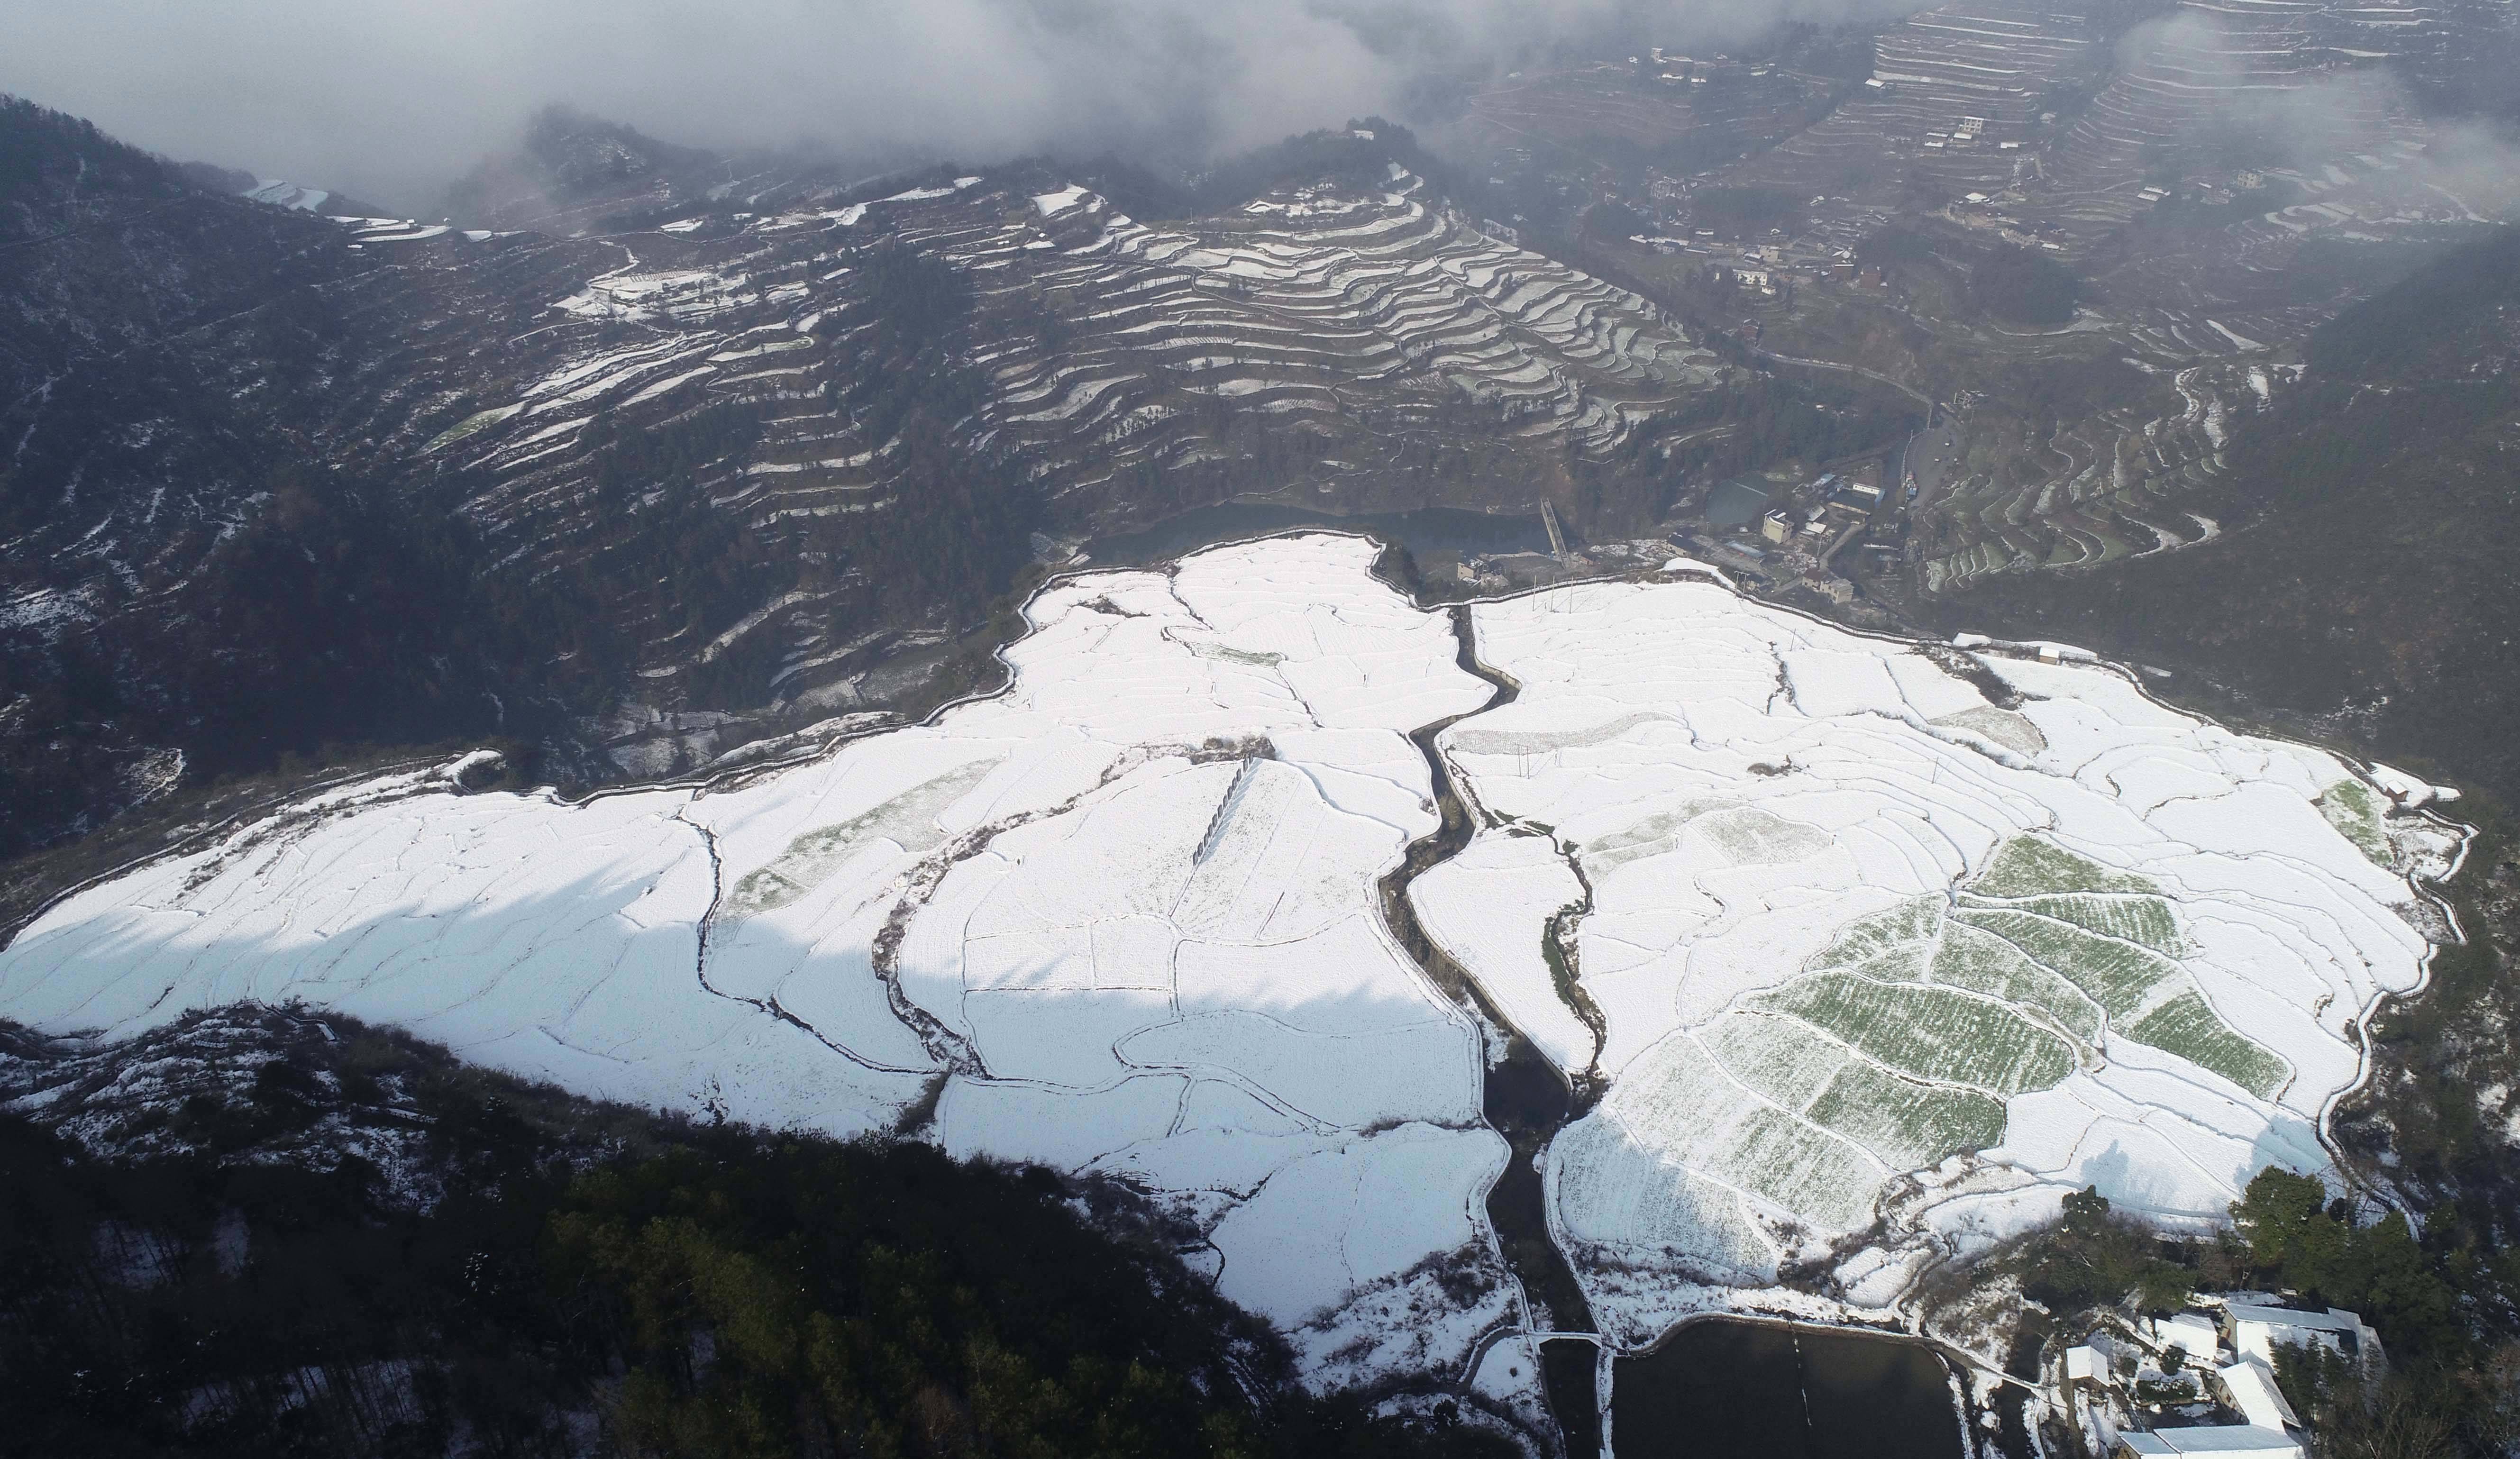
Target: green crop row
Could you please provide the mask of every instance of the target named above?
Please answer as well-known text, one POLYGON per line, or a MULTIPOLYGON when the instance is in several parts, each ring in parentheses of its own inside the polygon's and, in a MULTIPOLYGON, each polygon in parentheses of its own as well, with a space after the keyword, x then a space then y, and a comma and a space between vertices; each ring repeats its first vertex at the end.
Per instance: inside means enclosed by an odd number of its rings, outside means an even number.
POLYGON ((2066 1041, 2004 1007, 1966 995, 1928 987, 1885 987, 1847 973, 1824 972, 1804 976, 1762 996, 1761 1006, 1797 1015, 1891 1069, 1923 1080, 1970 1085, 2000 1096, 2051 1086, 2070 1074, 2076 1062, 2066 1041))
POLYGON ((2222 1075, 2262 1097, 2271 1098, 2290 1078, 2289 1066, 2277 1055, 2228 1028, 2199 994, 2189 992, 2168 1001, 2126 1030, 2128 1037, 2222 1075))
POLYGON ((1984 1094, 1912 1083, 1859 1060, 1844 1065, 1808 1112, 1809 1119, 1862 1144, 1896 1170, 1917 1170, 1935 1166, 1952 1154, 1981 1150, 2001 1142, 2006 1125, 2004 1104, 1984 1094))
POLYGON ((1973 890, 1992 897, 2020 898, 2066 892, 2160 894, 2160 887, 2142 876, 2112 870, 2042 838, 2025 836, 2006 841, 1973 884, 1973 890))

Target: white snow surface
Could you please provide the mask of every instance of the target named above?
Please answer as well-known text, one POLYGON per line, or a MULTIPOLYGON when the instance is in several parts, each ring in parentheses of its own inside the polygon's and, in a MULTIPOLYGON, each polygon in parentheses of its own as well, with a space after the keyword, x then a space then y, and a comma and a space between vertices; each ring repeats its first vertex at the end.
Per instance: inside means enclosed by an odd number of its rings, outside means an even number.
POLYGON ((1281 1324, 1323 1388, 1423 1372, 1463 1379, 1492 1335, 1529 1321, 1483 1207, 1508 1147, 1482 1119, 1483 1024, 1429 985, 1383 921, 1377 881, 1440 822, 1414 729, 1464 715, 1436 740, 1480 832, 1411 890, 1422 926, 1559 1068, 1607 1080, 1607 1094, 1546 1154, 1549 1216, 1613 1343, 1637 1343, 1886 1215, 1888 1240, 1844 1272, 1851 1301, 1893 1302, 1926 1239, 1972 1247, 2045 1216, 2083 1183, 2172 1222, 2210 1219, 2262 1164, 2319 1167, 2318 1122, 2362 1067, 2347 1025, 2424 975, 2419 889, 2335 826, 2415 798, 2411 776, 2343 810, 2326 798, 2362 774, 2320 751, 2240 736, 2157 704, 2106 665, 1977 658, 2019 693, 2007 709, 1945 667, 1960 650, 1860 637, 1692 580, 1569 586, 1474 609, 1477 655, 1521 685, 1511 704, 1459 665, 1452 627, 1373 580, 1370 541, 1324 533, 1213 549, 1163 569, 1058 578, 1031 600, 1009 689, 795 767, 564 804, 547 794, 463 793, 445 766, 342 788, 76 893, 0 950, 0 1013, 51 1033, 138 1034, 200 1006, 296 999, 409 1028, 472 1060, 592 1095, 844 1134, 889 1130, 935 1096, 926 1135, 946 1149, 1120 1177, 1195 1223, 1223 1292, 1281 1324), (1601 1042, 1556 993, 1541 938, 1568 906, 1578 984, 1605 1022, 1601 1042))
MULTIPOLYGON (((2093 1183, 2120 1206, 2176 1223, 2211 1220, 2264 1164, 2321 1169, 2318 1121, 2363 1068, 2352 1028, 2380 996, 2416 988, 2429 954, 2414 884, 2364 856, 2320 815, 2321 794, 2357 773, 2322 751, 2238 735, 2150 701, 2122 673, 2095 663, 1978 659, 2025 697, 2008 711, 1914 644, 1855 635, 1699 582, 1574 585, 1474 608, 1477 654, 1522 686, 1516 701, 1452 725, 1437 745, 1488 822, 1549 827, 1493 846, 1570 851, 1593 892, 1576 933, 1578 983, 1606 1015, 1605 1098, 1549 1152, 1551 1217, 1611 1336, 1645 1342, 1671 1317, 1648 1275, 1752 1285, 1885 1213, 1893 1244, 1929 1234, 1977 1245, 2052 1215, 2063 1192, 2093 1183), (2074 864, 2052 888, 1980 877, 2016 842, 2074 864), (1912 1172, 1923 1190, 1880 1205, 1893 1177, 1912 1172)), ((1491 962, 1537 946, 1560 893, 1518 897, 1500 884, 1428 922, 1446 946, 1474 935, 1491 962)), ((1421 910, 1476 871, 1496 830, 1419 885, 1421 910)), ((1846 1277, 1857 1301, 1895 1297, 1877 1255, 1846 1277)), ((2411 802, 2411 778, 2380 774, 2379 787, 2411 802)))
POLYGON ((1508 1149, 1479 1116, 1485 1053, 1476 1022, 1424 981, 1380 918, 1375 880, 1437 824, 1425 764, 1406 731, 1484 704, 1491 687, 1461 670, 1446 618, 1418 610, 1370 576, 1372 543, 1324 535, 1210 551, 1168 572, 1104 572, 1053 584, 1028 606, 1033 630, 1007 651, 1013 686, 920 727, 854 741, 815 764, 703 789, 658 788, 567 806, 546 796, 448 793, 442 773, 341 794, 98 886, 59 905, 0 954, 0 1012, 48 1030, 133 1034, 211 1003, 296 998, 412 1029, 480 1062, 595 1095, 847 1134, 889 1128, 941 1077, 932 1136, 949 1151, 1113 1172, 1194 1218, 1223 1259, 1222 1290, 1287 1328, 1321 1385, 1463 1366, 1481 1336, 1513 1319, 1511 1291, 1482 1203, 1508 1149), (1432 1268, 1441 1260, 1484 1271, 1480 1297, 1451 1298, 1432 1268), (897 993, 877 972, 887 922, 898 932, 897 993))
POLYGON ((1548 918, 1583 900, 1583 889, 1558 847, 1546 836, 1481 832, 1460 855, 1421 873, 1411 885, 1412 904, 1428 935, 1494 997, 1503 1016, 1562 1070, 1572 1074, 1589 1070, 1597 1050, 1594 1034, 1558 995, 1543 948, 1548 918))

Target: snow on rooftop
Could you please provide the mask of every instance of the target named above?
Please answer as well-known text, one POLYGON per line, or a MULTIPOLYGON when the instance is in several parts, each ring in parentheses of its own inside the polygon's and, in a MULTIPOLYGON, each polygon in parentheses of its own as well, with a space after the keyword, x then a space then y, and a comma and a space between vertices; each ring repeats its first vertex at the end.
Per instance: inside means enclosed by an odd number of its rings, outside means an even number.
POLYGON ((2167 1455, 2245 1453, 2301 1455, 2301 1443, 2281 1431, 2249 1426, 2212 1426, 2192 1428, 2161 1429, 2146 1433, 2123 1432, 2118 1442, 2129 1452, 2138 1455, 2167 1455))
POLYGON ((1056 192, 1034 196, 1032 201, 1044 216, 1054 216, 1079 204, 1089 196, 1088 190, 1078 185, 1071 185, 1056 192))
POLYGON ((2341 1309, 2317 1310, 2233 1303, 2225 1308, 2235 1323, 2254 1323, 2318 1331, 2356 1332, 2362 1324, 2358 1315, 2341 1309))

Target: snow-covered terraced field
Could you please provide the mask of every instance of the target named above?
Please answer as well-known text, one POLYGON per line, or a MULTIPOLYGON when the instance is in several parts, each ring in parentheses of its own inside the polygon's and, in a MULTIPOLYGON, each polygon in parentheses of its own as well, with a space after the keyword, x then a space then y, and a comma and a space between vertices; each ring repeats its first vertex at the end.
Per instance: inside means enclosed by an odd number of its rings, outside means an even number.
POLYGON ((569 807, 542 797, 454 794, 442 778, 409 777, 311 804, 199 853, 159 862, 65 902, 0 954, 0 1012, 47 1029, 137 1032, 210 1003, 300 999, 410 1028, 485 1063, 592 1094, 847 1134, 889 1130, 933 1100, 929 1135, 950 1151, 1105 1172, 1142 1185, 1198 1224, 1223 1292, 1288 1328, 1322 1383, 1460 1368, 1482 1333, 1516 1318, 1517 1304, 1481 1204, 1507 1147, 1481 1120, 1482 1035, 1396 948, 1375 905, 1375 880, 1436 823, 1426 764, 1405 731, 1485 703, 1490 686, 1459 669, 1448 620, 1417 610, 1370 576, 1372 543, 1319 536, 1198 554, 1175 572, 1103 573, 1050 588, 1030 605, 1034 631, 1010 650, 1013 687, 922 727, 859 740, 814 765, 707 790, 658 788, 569 807))
MULTIPOLYGON (((1578 985, 1605 1014, 1605 1098, 1552 1147, 1551 1216, 1610 1335, 1642 1341, 1700 1297, 1687 1285, 1769 1282, 1781 1262, 1850 1255, 1836 1244, 1888 1214, 1890 1246, 1918 1231, 1966 1245, 2053 1213, 2063 1192, 2085 1185, 2171 1222, 2213 1219, 2263 1164, 2320 1168, 2319 1121, 2363 1068, 2356 1028, 2378 997, 2419 985, 2437 918, 2415 882, 2446 867, 2460 842, 2437 821, 2380 814, 2381 793, 2331 755, 2238 735, 2162 707, 2108 668, 1974 655, 1852 635, 1701 583, 1579 585, 1475 609, 1480 658, 1522 685, 1518 700, 1450 727, 1437 743, 1490 823, 1535 831, 1591 891, 1574 937, 1578 985)), ((1419 900, 1437 941, 1538 949, 1552 897, 1419 900)), ((1843 1270, 1858 1302, 1894 1294, 1909 1268, 1867 1254, 1843 1270)))
POLYGON ((1419 199, 1424 182, 1392 163, 1389 192, 1357 197, 1307 187, 1257 199, 1230 217, 1153 228, 1132 220, 1081 186, 1036 196, 1025 212, 984 228, 953 215, 915 235, 1011 299, 1046 290, 1068 301, 1063 338, 1019 341, 990 358, 1003 442, 1041 452, 1047 475, 1101 477, 1134 463, 1195 451, 1193 435, 1145 428, 1183 415, 1182 397, 1217 397, 1335 415, 1373 397, 1419 411, 1462 394, 1518 411, 1528 433, 1565 435, 1589 455, 1615 447, 1639 415, 1707 387, 1715 378, 1714 360, 1642 299, 1538 255, 1497 243, 1419 199))
POLYGON ((1062 578, 1034 597, 1008 690, 788 769, 594 799, 459 793, 442 771, 340 789, 61 902, 0 952, 0 1013, 54 1033, 132 1034, 220 1002, 300 1000, 413 1029, 474 1060, 587 1093, 844 1134, 913 1131, 949 1149, 1124 1179, 1182 1216, 1224 1292, 1288 1329, 1315 1383, 1463 1382, 1487 1336, 1530 1321, 1484 1205, 1509 1152, 1481 1113, 1490 1026, 1443 995, 1394 940, 1377 886, 1439 822, 1428 764, 1409 732, 1459 717, 1436 744, 1484 830, 1409 887, 1418 920, 1561 1071, 1607 1079, 1607 1094, 1547 1153, 1551 1222, 1614 1342, 1648 1340, 1679 1310, 1771 1282, 1784 1260, 1828 1257, 1859 1303, 1892 1297, 1935 1236, 1967 1242, 2045 1213, 2082 1182, 2174 1221, 2210 1216, 2261 1163, 2322 1167, 2318 1121, 2362 1068, 2350 1024, 2421 978, 2429 924, 2413 880, 2456 853, 2455 837, 2325 754, 2241 737, 2157 706, 2113 673, 1863 639, 1695 582, 1581 585, 1475 609, 1477 652, 1522 686, 1509 705, 1460 664, 1454 627, 1373 580, 1372 542, 1320 534, 1206 551, 1169 569, 1062 578), (1872 1250, 1831 1244, 1889 1217, 1872 1250))
POLYGON ((2152 399, 2056 425, 2036 456, 2044 467, 2021 481, 1996 482, 1981 472, 1957 481, 1930 508, 1929 553, 1920 564, 1922 584, 1931 593, 1953 592, 1992 574, 2092 566, 2196 546, 2219 535, 2219 523, 2181 508, 2182 497, 2221 474, 2231 404, 2267 387, 2266 369, 2220 361, 2159 373, 2175 395, 2179 415, 2156 415, 2169 391, 2156 391, 2152 399))

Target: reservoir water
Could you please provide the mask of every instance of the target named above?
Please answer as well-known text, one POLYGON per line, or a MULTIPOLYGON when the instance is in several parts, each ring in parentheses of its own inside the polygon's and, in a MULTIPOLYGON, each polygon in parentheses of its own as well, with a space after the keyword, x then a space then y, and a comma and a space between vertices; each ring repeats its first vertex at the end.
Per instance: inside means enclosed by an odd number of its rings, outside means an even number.
POLYGON ((1749 522, 1768 507, 1771 499, 1766 492, 1745 480, 1733 479, 1719 484, 1710 492, 1704 510, 1705 519, 1710 525, 1720 527, 1734 526, 1749 522))
POLYGON ((1774 1455, 1774 1459, 1963 1459, 1965 1452, 1946 1360, 1928 1345, 1898 1338, 1797 1325, 1714 1317, 1685 1325, 1649 1353, 1615 1360, 1611 1385, 1611 1442, 1621 1459, 1689 1459, 1693 1456, 1774 1455))
POLYGON ((1547 529, 1537 514, 1497 514, 1452 508, 1431 508, 1402 512, 1338 515, 1269 504, 1228 503, 1191 509, 1137 531, 1096 539, 1085 545, 1091 566, 1144 566, 1166 560, 1223 542, 1298 529, 1369 532, 1409 550, 1491 553, 1550 551, 1547 529))

